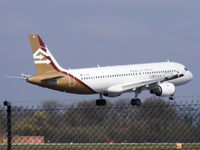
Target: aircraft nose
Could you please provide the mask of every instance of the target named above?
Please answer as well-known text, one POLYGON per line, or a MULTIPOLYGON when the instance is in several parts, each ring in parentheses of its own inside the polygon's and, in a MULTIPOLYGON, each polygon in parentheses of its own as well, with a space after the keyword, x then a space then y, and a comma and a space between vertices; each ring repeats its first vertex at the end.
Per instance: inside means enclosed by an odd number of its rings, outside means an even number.
POLYGON ((189 71, 187 71, 186 74, 188 81, 191 81, 193 78, 193 74, 189 71))

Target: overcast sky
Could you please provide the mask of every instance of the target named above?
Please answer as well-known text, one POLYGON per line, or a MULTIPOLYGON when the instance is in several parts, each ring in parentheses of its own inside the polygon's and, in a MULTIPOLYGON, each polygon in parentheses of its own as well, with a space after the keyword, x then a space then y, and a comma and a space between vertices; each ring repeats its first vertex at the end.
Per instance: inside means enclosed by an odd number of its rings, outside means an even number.
POLYGON ((100 64, 101 66, 112 65, 118 65, 164 61, 168 60, 179 62, 187 66, 192 72, 194 76, 193 81, 181 87, 178 87, 176 94, 180 96, 184 96, 199 95, 200 84, 200 66, 200 0, 103 0, 59 0, 55 1, 51 0, 36 0, 32 1, 22 0, 12 1, 4 0, 0 0, 0 58, 1 75, 0 80, 1 88, 0 101, 9 100, 20 103, 24 101, 41 101, 45 99, 57 99, 64 100, 88 98, 91 97, 63 93, 38 87, 19 80, 7 79, 3 77, 6 75, 19 75, 21 71, 26 74, 34 74, 35 72, 33 63, 32 54, 27 35, 31 33, 38 33, 61 65, 65 68, 72 68, 94 67, 100 64))

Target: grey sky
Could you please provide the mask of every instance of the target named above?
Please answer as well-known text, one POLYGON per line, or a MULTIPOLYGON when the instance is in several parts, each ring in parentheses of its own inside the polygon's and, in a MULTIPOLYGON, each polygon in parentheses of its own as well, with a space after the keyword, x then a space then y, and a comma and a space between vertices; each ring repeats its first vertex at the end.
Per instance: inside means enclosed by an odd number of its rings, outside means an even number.
POLYGON ((68 99, 73 98, 77 99, 88 98, 84 96, 61 93, 51 90, 40 88, 36 86, 28 84, 20 80, 10 80, 3 77, 6 75, 17 75, 21 72, 28 74, 34 74, 34 69, 31 51, 27 35, 31 33, 39 33, 46 44, 62 67, 71 68, 94 67, 98 64, 102 66, 108 65, 129 64, 171 60, 185 64, 194 73, 194 78, 192 82, 186 85, 177 88, 177 95, 199 95, 199 84, 200 80, 199 76, 200 41, 200 0, 167 0, 163 1, 157 0, 103 0, 99 1, 89 0, 69 0, 49 1, 45 0, 41 1, 37 0, 32 1, 22 0, 14 1, 0 0, 1 3, 0 8, 0 58, 1 76, 0 80, 1 86, 0 100, 28 100, 57 99, 68 99))

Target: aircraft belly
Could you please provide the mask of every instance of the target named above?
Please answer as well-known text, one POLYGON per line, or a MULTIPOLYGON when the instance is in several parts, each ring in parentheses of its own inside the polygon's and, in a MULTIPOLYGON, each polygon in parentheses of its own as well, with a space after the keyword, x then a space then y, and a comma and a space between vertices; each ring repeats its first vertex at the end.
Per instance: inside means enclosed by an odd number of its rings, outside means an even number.
POLYGON ((184 80, 184 77, 182 77, 180 78, 171 80, 168 82, 175 84, 173 85, 178 86, 186 83, 188 82, 184 80))
POLYGON ((126 81, 118 79, 101 79, 103 80, 95 81, 88 83, 86 84, 89 84, 92 89, 93 89, 98 93, 102 93, 107 92, 108 88, 115 85, 125 83, 123 82, 127 82, 126 81))
POLYGON ((106 89, 112 84, 105 80, 104 81, 102 80, 100 81, 93 81, 85 83, 87 84, 98 93, 101 93, 105 91, 105 89, 106 89))

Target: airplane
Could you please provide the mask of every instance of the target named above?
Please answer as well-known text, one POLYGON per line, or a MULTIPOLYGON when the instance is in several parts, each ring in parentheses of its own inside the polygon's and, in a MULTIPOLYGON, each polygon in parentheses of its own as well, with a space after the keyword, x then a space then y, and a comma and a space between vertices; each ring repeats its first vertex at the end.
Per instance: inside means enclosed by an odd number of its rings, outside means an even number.
POLYGON ((131 106, 141 106, 141 100, 137 97, 141 92, 145 90, 149 90, 151 94, 158 96, 165 97, 169 97, 170 100, 174 100, 175 96, 176 86, 182 85, 192 80, 193 74, 183 65, 179 63, 167 61, 168 62, 161 62, 140 64, 111 66, 90 68, 76 69, 70 69, 66 70, 60 66, 38 34, 30 34, 29 36, 30 44, 32 48, 34 62, 36 71, 36 75, 31 76, 22 74, 22 77, 26 79, 27 82, 42 87, 64 92, 78 94, 99 94, 99 99, 96 100, 96 106, 106 106, 106 99, 103 98, 103 96, 110 97, 115 97, 119 96, 124 93, 130 92, 134 92, 134 98, 131 99, 131 106))

